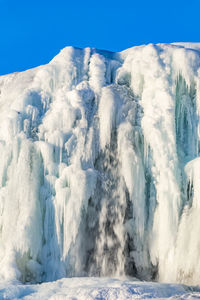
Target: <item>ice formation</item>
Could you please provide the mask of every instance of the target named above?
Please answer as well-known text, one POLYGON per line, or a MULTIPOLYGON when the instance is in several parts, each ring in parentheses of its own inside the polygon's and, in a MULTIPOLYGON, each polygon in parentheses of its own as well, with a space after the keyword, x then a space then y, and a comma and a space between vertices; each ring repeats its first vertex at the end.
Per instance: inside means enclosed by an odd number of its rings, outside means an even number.
POLYGON ((164 282, 178 282, 192 284, 200 284, 200 44, 151 44, 132 48, 119 53, 114 53, 92 49, 64 48, 49 64, 24 72, 0 76, 0 279, 13 280, 17 279, 23 282, 38 282, 55 280, 63 277, 80 276, 133 276, 147 280, 154 279, 164 282))

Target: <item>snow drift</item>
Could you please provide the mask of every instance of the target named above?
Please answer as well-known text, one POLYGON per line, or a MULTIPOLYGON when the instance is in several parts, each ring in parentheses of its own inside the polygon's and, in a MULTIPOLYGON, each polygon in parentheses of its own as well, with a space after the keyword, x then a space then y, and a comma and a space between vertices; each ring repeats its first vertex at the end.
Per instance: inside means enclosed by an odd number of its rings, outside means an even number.
POLYGON ((200 284, 200 44, 190 44, 152 44, 132 48, 119 53, 114 53, 92 49, 64 48, 49 64, 23 72, 0 77, 0 274, 0 279, 34 282, 51 281, 64 277, 79 276, 135 276, 141 279, 192 284, 200 284))

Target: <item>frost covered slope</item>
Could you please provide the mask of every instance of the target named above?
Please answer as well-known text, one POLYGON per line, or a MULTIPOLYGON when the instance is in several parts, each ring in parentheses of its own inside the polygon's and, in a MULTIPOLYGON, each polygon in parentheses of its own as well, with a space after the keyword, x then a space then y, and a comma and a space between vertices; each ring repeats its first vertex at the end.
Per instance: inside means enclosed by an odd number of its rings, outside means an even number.
POLYGON ((154 279, 165 282, 181 282, 189 284, 200 284, 200 278, 200 126, 200 44, 190 44, 169 44, 149 45, 131 48, 120 53, 114 53, 87 48, 83 50, 70 47, 65 48, 48 64, 25 72, 12 74, 0 77, 0 275, 0 279, 18 279, 22 281, 38 282, 73 276, 136 276, 145 280, 154 279))
POLYGON ((171 299, 193 300, 199 299, 200 295, 199 288, 193 287, 188 287, 183 285, 146 282, 134 281, 126 279, 122 280, 109 278, 92 278, 86 277, 78 278, 65 278, 52 282, 37 284, 27 284, 23 285, 18 282, 8 283, 0 283, 0 299, 13 300, 21 299, 22 300, 123 300, 158 299, 156 300, 171 299))

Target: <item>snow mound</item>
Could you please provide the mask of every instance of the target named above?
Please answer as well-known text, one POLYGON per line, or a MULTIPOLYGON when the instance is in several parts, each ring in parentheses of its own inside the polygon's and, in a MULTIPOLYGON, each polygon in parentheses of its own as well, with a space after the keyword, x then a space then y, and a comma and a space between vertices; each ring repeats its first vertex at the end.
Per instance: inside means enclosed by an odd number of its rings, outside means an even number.
POLYGON ((0 298, 8 300, 20 299, 29 300, 33 299, 52 300, 111 300, 146 299, 196 299, 200 297, 200 291, 194 288, 190 288, 182 285, 164 284, 158 284, 158 283, 124 280, 108 278, 67 278, 56 281, 57 282, 44 283, 40 285, 23 285, 18 283, 0 284, 0 298))

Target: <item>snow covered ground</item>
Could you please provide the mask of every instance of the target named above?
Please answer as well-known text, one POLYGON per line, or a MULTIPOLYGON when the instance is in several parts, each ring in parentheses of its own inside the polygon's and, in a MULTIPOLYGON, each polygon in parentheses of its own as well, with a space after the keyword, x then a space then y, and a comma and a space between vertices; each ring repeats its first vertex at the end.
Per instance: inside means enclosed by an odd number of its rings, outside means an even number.
POLYGON ((200 289, 189 287, 183 285, 167 284, 163 284, 148 282, 135 281, 126 279, 96 278, 85 278, 67 278, 52 282, 35 285, 23 285, 17 282, 0 283, 0 299, 12 300, 16 299, 33 300, 96 300, 117 300, 140 299, 200 299, 200 289))

